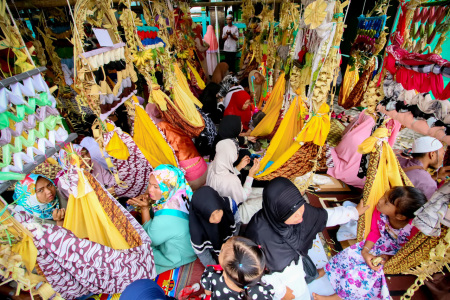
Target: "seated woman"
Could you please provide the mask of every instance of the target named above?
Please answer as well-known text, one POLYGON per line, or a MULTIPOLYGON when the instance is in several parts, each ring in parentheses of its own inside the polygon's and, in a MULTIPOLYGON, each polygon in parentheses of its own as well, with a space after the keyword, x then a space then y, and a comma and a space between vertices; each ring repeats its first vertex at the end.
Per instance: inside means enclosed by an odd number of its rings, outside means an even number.
MULTIPOLYGON (((97 160, 91 159, 90 154, 87 149, 77 144, 73 144, 72 148, 76 153, 76 154, 82 158, 82 162, 87 165, 87 167, 90 171, 90 172, 111 194, 115 195, 114 189, 116 182, 114 177, 111 172, 103 167, 97 160)), ((59 153, 58 161, 61 166, 64 169, 58 173, 55 180, 59 191, 68 199, 70 194, 69 187, 70 189, 70 179, 66 175, 69 168, 68 154, 66 150, 61 149, 59 153)))
POLYGON ((233 115, 239 116, 241 118, 241 122, 243 126, 243 130, 247 132, 248 131, 252 115, 252 107, 250 95, 246 91, 240 90, 242 91, 236 91, 232 96, 229 104, 227 108, 225 109, 224 116, 233 115))
POLYGON ((151 172, 147 193, 138 197, 128 200, 128 204, 140 207, 141 211, 143 226, 152 241, 152 247, 156 270, 157 274, 176 268, 194 261, 197 257, 191 245, 189 230, 189 210, 188 203, 193 193, 181 170, 171 165, 160 165, 151 172))
MULTIPOLYGON (((214 160, 216 152, 216 147, 217 143, 225 139, 230 139, 234 141, 238 145, 243 147, 247 146, 249 141, 252 142, 256 141, 256 137, 247 137, 242 131, 243 127, 240 116, 232 115, 228 115, 223 118, 219 125, 218 133, 214 141, 212 150, 209 157, 210 161, 214 160)), ((239 149, 239 157, 244 157, 245 155, 249 155, 249 151, 244 149, 239 149)))
POLYGON ((195 191, 206 183, 207 170, 207 165, 206 163, 197 150, 191 138, 181 130, 165 120, 161 115, 155 104, 148 103, 147 107, 151 117, 157 126, 164 134, 168 143, 172 146, 180 166, 186 171, 185 177, 191 187, 195 191))
POLYGON ((222 197, 211 187, 205 186, 194 192, 190 206, 189 223, 192 247, 202 263, 205 266, 218 264, 218 258, 222 245, 231 237, 239 233, 240 221, 236 203, 229 197, 222 197))
POLYGON ((264 280, 275 287, 275 299, 287 298, 285 299, 311 299, 305 277, 307 275, 313 279, 319 274, 306 274, 303 268, 303 256, 307 256, 308 251, 311 247, 316 236, 320 232, 327 226, 333 226, 356 219, 369 208, 363 207, 362 202, 356 207, 338 207, 331 209, 316 208, 307 203, 296 186, 286 178, 279 177, 272 180, 264 189, 262 209, 252 218, 246 229, 245 235, 261 246, 266 256, 266 264, 269 274, 264 276, 264 280))
POLYGON ((399 187, 388 190, 379 201, 373 213, 371 230, 365 241, 355 244, 339 253, 331 259, 325 267, 325 271, 336 294, 329 296, 314 295, 314 299, 380 299, 387 300, 391 299, 382 267, 390 257, 396 254, 414 235, 418 233, 418 229, 412 225, 412 221, 415 216, 414 212, 424 205, 427 201, 425 195, 418 189, 411 187, 399 187), (376 262, 377 257, 380 261, 376 262))
POLYGON ((209 82, 206 86, 202 93, 199 97, 199 101, 203 104, 202 110, 208 115, 215 124, 218 124, 222 118, 225 108, 222 102, 219 101, 218 94, 221 89, 221 85, 213 82, 209 82))
POLYGON ((42 223, 55 224, 59 226, 63 225, 65 214, 65 210, 67 206, 67 198, 62 195, 57 189, 54 183, 49 179, 43 175, 29 174, 22 180, 16 183, 13 198, 16 203, 15 211, 24 211, 30 214, 42 223))
MULTIPOLYGON (((331 155, 334 167, 328 168, 327 174, 348 184, 362 189, 364 186, 365 178, 358 178, 358 171, 360 166, 362 155, 358 151, 358 146, 371 135, 373 127, 376 125, 375 120, 377 115, 367 113, 367 110, 364 110, 347 126, 343 133, 341 141, 335 148, 331 148, 331 155)), ((386 126, 389 130, 391 135, 389 139, 389 143, 391 146, 395 143, 395 139, 399 131, 401 126, 399 122, 391 119, 386 124, 386 126)))
POLYGON ((249 171, 249 173, 243 186, 238 176, 241 169, 248 165, 250 162, 250 156, 245 156, 235 168, 232 164, 238 159, 238 150, 234 141, 230 139, 226 139, 219 142, 216 147, 216 155, 214 161, 209 165, 206 184, 214 189, 223 197, 230 197, 239 205, 240 218, 245 225, 250 219, 261 207, 261 201, 245 202, 251 193, 252 189, 253 178, 258 170, 260 165, 260 159, 254 159, 252 168, 249 171))

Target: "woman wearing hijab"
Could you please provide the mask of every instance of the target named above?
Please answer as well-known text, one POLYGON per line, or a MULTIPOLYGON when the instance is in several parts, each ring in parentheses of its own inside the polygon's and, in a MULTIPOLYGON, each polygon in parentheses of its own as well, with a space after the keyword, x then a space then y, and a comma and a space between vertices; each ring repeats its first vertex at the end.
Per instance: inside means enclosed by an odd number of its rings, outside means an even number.
POLYGON ((13 199, 16 203, 15 211, 25 211, 44 223, 55 224, 62 227, 68 200, 60 193, 59 193, 53 181, 43 175, 29 174, 22 180, 17 182, 14 190, 13 199))
POLYGON ((311 248, 316 235, 326 227, 347 223, 351 220, 356 220, 368 207, 363 207, 362 202, 356 207, 338 207, 331 209, 316 208, 307 203, 295 185, 288 179, 280 177, 272 180, 264 190, 262 209, 254 215, 246 230, 246 236, 261 246, 266 256, 266 266, 270 274, 265 276, 265 280, 276 288, 274 300, 293 295, 295 299, 310 299, 310 295, 305 278, 305 272, 303 266, 302 257, 307 255, 309 249, 311 248))
POLYGON ((150 279, 141 279, 134 282, 127 286, 120 296, 119 300, 137 300, 135 299, 144 300, 170 300, 175 298, 168 296, 166 296, 164 292, 160 286, 154 281, 150 279))
POLYGON ((229 197, 221 197, 212 187, 206 186, 196 191, 193 196, 190 207, 189 222, 191 237, 191 243, 195 252, 204 266, 213 265, 218 265, 218 258, 222 245, 231 237, 235 235, 239 232, 239 215, 236 203, 229 197))
POLYGON ((209 46, 208 50, 206 52, 206 57, 208 70, 208 74, 210 77, 213 73, 217 65, 217 55, 219 46, 217 40, 214 30, 214 28, 211 24, 207 26, 207 31, 203 39, 209 46))
POLYGON ((249 94, 243 90, 234 92, 232 96, 229 104, 225 110, 224 116, 233 115, 240 116, 244 131, 248 131, 252 115, 252 108, 251 99, 249 94))
POLYGON ((157 126, 163 133, 167 141, 173 149, 180 165, 186 172, 185 177, 192 189, 195 190, 204 185, 206 181, 207 164, 197 150, 191 138, 184 132, 170 123, 164 120, 155 104, 149 103, 147 107, 151 117, 157 126))
POLYGON ((206 86, 199 98, 199 100, 203 105, 202 109, 211 119, 215 124, 218 124, 222 118, 225 109, 222 102, 218 102, 217 96, 221 88, 220 84, 213 82, 209 82, 206 86))
MULTIPOLYGON (((110 171, 102 167, 100 163, 95 160, 91 158, 89 151, 85 148, 77 144, 73 144, 72 148, 75 153, 82 158, 82 162, 86 164, 92 175, 112 194, 114 194, 114 187, 116 186, 116 182, 114 177, 110 171)), ((58 173, 55 180, 59 191, 68 199, 70 195, 70 185, 71 187, 69 176, 66 176, 70 166, 70 164, 68 157, 69 155, 65 149, 61 149, 59 153, 58 161, 63 170, 58 173)))
POLYGON ((259 168, 259 159, 254 159, 253 164, 243 185, 238 175, 240 174, 241 169, 248 165, 251 162, 249 156, 245 156, 235 168, 232 164, 238 159, 238 150, 234 141, 230 139, 226 139, 219 142, 216 147, 216 155, 214 161, 209 165, 206 184, 214 189, 223 197, 231 197, 239 206, 240 217, 243 223, 246 225, 251 218, 261 207, 262 199, 252 199, 252 201, 246 201, 252 192, 252 185, 254 177, 259 168))
POLYGON ((189 225, 189 207, 188 203, 191 198, 193 193, 181 170, 171 165, 160 165, 151 172, 147 193, 138 197, 128 200, 128 204, 140 207, 141 211, 143 227, 152 240, 152 247, 157 275, 171 269, 174 269, 192 262, 197 258, 190 242, 189 225))

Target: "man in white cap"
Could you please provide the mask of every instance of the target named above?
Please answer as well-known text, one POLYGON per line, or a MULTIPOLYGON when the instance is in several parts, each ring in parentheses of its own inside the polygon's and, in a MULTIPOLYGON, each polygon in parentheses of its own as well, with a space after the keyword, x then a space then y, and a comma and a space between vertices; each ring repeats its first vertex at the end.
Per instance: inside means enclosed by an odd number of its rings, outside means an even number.
POLYGON ((423 192, 429 200, 433 194, 437 189, 437 179, 445 179, 445 177, 450 175, 450 166, 442 167, 443 160, 445 151, 442 143, 438 140, 434 138, 426 136, 427 137, 422 137, 415 140, 412 147, 412 159, 407 159, 399 156, 398 159, 402 168, 414 186, 423 192), (437 175, 431 176, 426 170, 429 168, 437 170, 437 175))
POLYGON ((225 40, 223 49, 225 57, 225 61, 229 67, 229 71, 235 73, 237 47, 237 43, 239 35, 239 31, 237 27, 232 24, 233 20, 233 16, 229 14, 226 18, 227 25, 223 28, 223 32, 222 37, 225 40))

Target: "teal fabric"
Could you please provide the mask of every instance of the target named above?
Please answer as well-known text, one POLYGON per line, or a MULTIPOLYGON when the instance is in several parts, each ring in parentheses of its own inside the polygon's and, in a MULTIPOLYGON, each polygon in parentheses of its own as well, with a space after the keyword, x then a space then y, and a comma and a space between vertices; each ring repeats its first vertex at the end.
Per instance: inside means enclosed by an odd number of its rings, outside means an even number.
POLYGON ((151 238, 155 265, 157 275, 165 271, 177 268, 183 265, 193 262, 197 257, 191 245, 189 229, 189 220, 180 216, 181 211, 170 209, 162 209, 162 210, 155 212, 155 217, 143 225, 143 227, 151 238))

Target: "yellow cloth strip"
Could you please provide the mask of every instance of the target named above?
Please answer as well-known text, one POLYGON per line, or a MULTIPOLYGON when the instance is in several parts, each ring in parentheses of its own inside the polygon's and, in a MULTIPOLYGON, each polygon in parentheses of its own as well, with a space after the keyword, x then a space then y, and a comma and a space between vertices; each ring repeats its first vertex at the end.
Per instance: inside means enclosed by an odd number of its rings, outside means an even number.
POLYGON ((251 136, 265 136, 271 134, 278 120, 283 103, 284 96, 285 90, 285 75, 283 72, 278 79, 273 90, 262 111, 266 114, 266 115, 251 133, 251 136))
POLYGON ((32 272, 35 267, 36 263, 37 255, 37 249, 33 242, 32 238, 24 233, 22 240, 18 243, 13 245, 11 251, 20 255, 21 255, 22 259, 23 262, 27 270, 27 271, 32 272))
POLYGON ((389 136, 388 129, 384 128, 378 128, 371 137, 367 138, 358 148, 358 152, 362 154, 370 153, 374 151, 377 143, 382 143, 381 155, 377 171, 366 205, 370 205, 370 208, 365 213, 365 225, 364 238, 366 238, 370 231, 373 212, 379 200, 384 194, 388 190, 395 186, 403 186, 404 184, 400 173, 399 166, 395 154, 387 141, 380 141, 380 139, 385 138, 389 136))
MULTIPOLYGON (((78 194, 76 198, 70 194, 63 227, 73 232, 78 238, 86 238, 92 241, 114 249, 129 249, 130 247, 119 231, 112 222, 100 203, 98 198, 94 190, 90 186, 82 171, 78 171, 79 180, 78 183, 78 194)), ((78 159, 75 155, 70 156, 79 164, 78 159)))
POLYGON ((190 69, 192 72, 197 82, 198 87, 202 90, 206 87, 205 83, 201 77, 200 76, 196 69, 187 61, 187 64, 190 69))
POLYGON ((156 126, 152 121, 144 109, 140 105, 135 105, 135 114, 136 112, 134 127, 134 134, 133 138, 136 144, 142 152, 153 168, 155 168, 161 164, 169 164, 174 166, 178 165, 172 149, 167 143, 162 135, 156 126))
POLYGON ((330 109, 327 103, 323 103, 316 114, 313 114, 308 121, 305 126, 296 138, 296 142, 309 142, 311 141, 315 144, 322 147, 325 143, 330 130, 330 118, 328 114, 330 109))
POLYGON ((273 138, 261 162, 261 166, 259 172, 262 171, 269 161, 275 162, 261 174, 254 177, 257 178, 268 175, 280 167, 300 148, 300 144, 294 141, 294 138, 303 126, 303 120, 305 111, 304 102, 300 97, 296 97, 290 106, 273 138))

